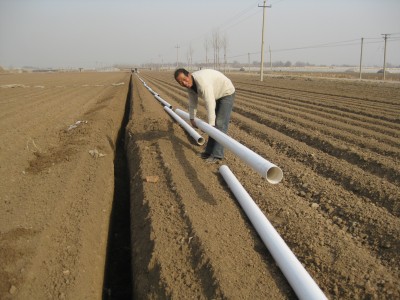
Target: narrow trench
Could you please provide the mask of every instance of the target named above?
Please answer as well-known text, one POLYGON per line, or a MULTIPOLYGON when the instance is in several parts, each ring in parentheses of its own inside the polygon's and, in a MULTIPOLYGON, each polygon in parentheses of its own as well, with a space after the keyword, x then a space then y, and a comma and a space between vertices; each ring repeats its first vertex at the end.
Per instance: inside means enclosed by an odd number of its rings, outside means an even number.
POLYGON ((128 167, 125 149, 125 129, 129 120, 131 95, 131 87, 132 75, 131 77, 125 107, 125 113, 118 134, 116 145, 114 163, 114 196, 112 208, 108 238, 107 252, 102 297, 103 300, 119 299, 132 299, 132 279, 131 256, 130 210, 130 192, 128 167))

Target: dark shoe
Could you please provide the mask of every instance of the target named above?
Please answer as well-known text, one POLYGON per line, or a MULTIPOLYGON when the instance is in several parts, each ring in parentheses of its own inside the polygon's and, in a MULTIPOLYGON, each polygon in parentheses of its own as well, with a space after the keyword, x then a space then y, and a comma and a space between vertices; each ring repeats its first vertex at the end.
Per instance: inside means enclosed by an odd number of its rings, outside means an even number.
POLYGON ((218 164, 223 160, 220 158, 210 156, 209 158, 205 159, 205 162, 211 164, 218 164))
POLYGON ((211 155, 209 153, 203 152, 201 153, 199 153, 196 155, 203 159, 208 159, 211 155))

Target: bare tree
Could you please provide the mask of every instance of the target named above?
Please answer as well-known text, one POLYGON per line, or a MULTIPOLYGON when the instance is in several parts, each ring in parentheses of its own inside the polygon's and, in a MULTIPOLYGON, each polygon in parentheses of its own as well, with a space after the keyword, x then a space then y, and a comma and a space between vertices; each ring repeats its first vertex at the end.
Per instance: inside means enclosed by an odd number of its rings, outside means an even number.
POLYGON ((219 65, 219 53, 221 45, 220 36, 218 29, 217 29, 213 31, 212 36, 212 42, 214 53, 214 68, 217 69, 218 69, 219 65))
POLYGON ((204 43, 205 52, 206 56, 205 57, 205 66, 207 69, 208 65, 208 53, 209 45, 210 43, 208 38, 205 38, 204 43))
POLYGON ((187 64, 187 68, 190 72, 190 56, 189 49, 186 53, 187 64))
POLYGON ((190 43, 188 48, 187 55, 188 66, 189 70, 191 70, 193 62, 193 58, 194 50, 191 43, 190 43))
POLYGON ((227 61, 226 59, 227 55, 228 43, 228 39, 226 33, 225 33, 221 41, 221 45, 223 49, 224 61, 224 72, 226 72, 226 67, 227 61))

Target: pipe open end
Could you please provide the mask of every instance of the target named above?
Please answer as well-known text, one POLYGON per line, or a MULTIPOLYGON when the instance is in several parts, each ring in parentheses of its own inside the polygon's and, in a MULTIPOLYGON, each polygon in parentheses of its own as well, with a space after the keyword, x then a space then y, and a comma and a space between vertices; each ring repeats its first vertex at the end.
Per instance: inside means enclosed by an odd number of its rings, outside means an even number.
POLYGON ((275 166, 270 168, 269 168, 267 172, 266 177, 267 181, 272 184, 276 184, 280 182, 281 181, 283 177, 283 173, 281 169, 279 167, 275 166))
POLYGON ((197 141, 197 142, 199 145, 203 145, 205 143, 205 139, 203 137, 199 137, 197 141))

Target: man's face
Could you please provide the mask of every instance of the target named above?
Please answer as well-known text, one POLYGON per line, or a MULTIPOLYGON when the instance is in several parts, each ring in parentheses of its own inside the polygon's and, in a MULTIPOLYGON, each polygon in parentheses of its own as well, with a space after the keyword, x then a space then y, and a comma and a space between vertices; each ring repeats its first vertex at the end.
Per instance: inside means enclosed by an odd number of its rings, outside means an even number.
POLYGON ((184 73, 180 73, 177 77, 176 80, 182 87, 191 88, 193 84, 193 82, 191 74, 190 74, 187 76, 184 75, 184 73))

